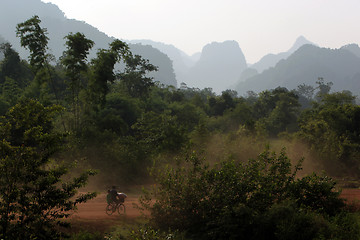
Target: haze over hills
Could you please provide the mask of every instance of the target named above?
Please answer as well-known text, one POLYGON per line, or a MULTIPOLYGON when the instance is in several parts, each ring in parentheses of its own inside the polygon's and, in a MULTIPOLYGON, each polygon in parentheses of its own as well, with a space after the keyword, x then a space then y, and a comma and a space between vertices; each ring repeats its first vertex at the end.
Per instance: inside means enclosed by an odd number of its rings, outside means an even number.
POLYGON ((183 79, 179 79, 179 82, 184 82, 190 87, 204 88, 208 87, 213 88, 214 92, 220 93, 224 90, 229 89, 229 87, 237 82, 241 73, 247 66, 246 60, 244 55, 237 42, 235 41, 226 41, 221 43, 214 42, 205 46, 202 50, 199 61, 194 65, 184 77, 183 79))
MULTIPOLYGON (((108 48, 108 44, 115 39, 108 36, 94 27, 82 21, 71 19, 67 19, 64 14, 56 5, 49 3, 45 3, 39 0, 2 0, 0 12, 0 33, 6 41, 10 42, 19 53, 22 58, 27 58, 29 52, 20 46, 20 40, 16 36, 16 25, 30 18, 35 15, 38 15, 42 21, 42 26, 48 29, 48 37, 50 38, 48 46, 54 56, 58 59, 62 54, 65 49, 65 42, 64 37, 71 32, 75 33, 80 32, 84 34, 88 38, 94 41, 95 45, 89 55, 90 59, 95 57, 97 49, 102 48, 108 48)), ((153 74, 155 80, 164 84, 177 86, 177 83, 171 61, 168 56, 162 53, 157 49, 143 45, 133 46, 133 43, 129 45, 133 53, 141 55, 155 65, 159 66, 159 71, 153 74)))
POLYGON ((151 40, 147 40, 143 39, 144 40, 127 40, 128 43, 136 44, 149 45, 157 49, 158 49, 165 54, 172 60, 174 71, 178 80, 183 79, 191 67, 195 65, 195 64, 198 60, 200 56, 196 54, 192 55, 194 56, 189 56, 184 52, 172 45, 159 42, 156 42, 151 40))
POLYGON ((148 45, 147 46, 140 44, 129 44, 130 47, 132 52, 137 54, 143 56, 143 58, 151 60, 150 62, 154 65, 159 67, 159 71, 150 73, 149 75, 154 78, 154 80, 166 85, 171 85, 176 87, 177 86, 176 77, 174 72, 172 63, 168 56, 164 53, 153 47, 148 45))
POLYGON ((343 49, 347 50, 351 52, 355 55, 360 58, 360 49, 358 45, 356 44, 350 44, 346 45, 340 48, 343 49))
POLYGON ((298 37, 293 45, 288 51, 279 53, 277 54, 267 54, 256 63, 250 66, 250 68, 256 69, 259 73, 271 67, 274 67, 280 60, 285 59, 288 57, 298 49, 302 46, 306 44, 314 44, 301 35, 300 37, 298 37))
MULTIPOLYGON (((150 40, 126 40, 134 54, 138 54, 149 60, 153 64, 159 67, 159 71, 152 74, 154 80, 164 84, 178 86, 183 82, 189 87, 200 88, 211 88, 217 93, 227 89, 236 89, 241 95, 250 90, 259 91, 280 86, 292 89, 303 83, 314 85, 318 77, 322 77, 327 81, 333 81, 335 90, 341 90, 348 89, 359 95, 360 65, 358 64, 360 57, 360 48, 355 44, 350 44, 335 50, 321 48, 305 44, 315 45, 301 35, 287 52, 265 55, 260 61, 247 67, 246 59, 237 41, 214 42, 204 46, 201 52, 190 56, 174 46, 150 40)), ((38 14, 42 22, 42 26, 48 29, 49 37, 49 47, 57 59, 61 56, 66 47, 64 37, 71 32, 81 32, 96 43, 88 58, 96 57, 97 48, 106 48, 113 39, 94 27, 84 22, 66 18, 64 13, 55 5, 50 3, 45 3, 40 0, 2 0, 2 6, 0 10, 0 34, 5 40, 9 41, 20 54, 21 58, 27 58, 28 52, 20 46, 20 42, 15 33, 16 25, 38 14)))
POLYGON ((158 49, 168 55, 173 62, 174 69, 178 82, 179 83, 184 82, 190 87, 200 88, 211 87, 215 92, 220 93, 224 90, 229 89, 234 89, 239 79, 242 81, 276 65, 279 61, 288 57, 300 47, 306 44, 314 44, 301 35, 296 40, 292 46, 288 51, 277 54, 269 54, 265 56, 258 62, 246 69, 246 60, 237 42, 234 41, 227 41, 222 43, 214 43, 206 45, 200 53, 198 53, 198 60, 193 60, 185 53, 173 46, 149 40, 133 40, 128 42, 150 45, 158 49), (231 42, 234 44, 228 44, 231 42))
MULTIPOLYGON (((335 49, 322 48, 312 45, 304 45, 286 59, 279 62, 274 67, 248 78, 245 82, 241 82, 235 87, 239 94, 244 94, 250 90, 258 92, 268 89, 273 89, 279 86, 291 89, 296 89, 299 84, 305 84, 314 86, 319 77, 323 78, 327 82, 333 82, 333 90, 337 91, 348 90, 352 91, 356 95, 360 94, 360 58, 356 56, 353 52, 346 49, 347 48, 335 49)), ((353 46, 352 50, 360 51, 360 49, 353 46)))

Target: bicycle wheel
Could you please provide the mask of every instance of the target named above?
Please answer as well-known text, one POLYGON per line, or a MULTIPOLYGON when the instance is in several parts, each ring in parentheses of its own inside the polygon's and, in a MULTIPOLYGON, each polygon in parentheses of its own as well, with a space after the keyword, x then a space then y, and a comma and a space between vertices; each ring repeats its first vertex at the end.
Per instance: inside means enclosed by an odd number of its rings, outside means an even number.
POLYGON ((108 204, 106 207, 106 212, 108 215, 112 215, 113 213, 114 211, 115 213, 116 206, 112 204, 108 204))
POLYGON ((118 214, 125 214, 125 205, 121 203, 117 206, 118 214))

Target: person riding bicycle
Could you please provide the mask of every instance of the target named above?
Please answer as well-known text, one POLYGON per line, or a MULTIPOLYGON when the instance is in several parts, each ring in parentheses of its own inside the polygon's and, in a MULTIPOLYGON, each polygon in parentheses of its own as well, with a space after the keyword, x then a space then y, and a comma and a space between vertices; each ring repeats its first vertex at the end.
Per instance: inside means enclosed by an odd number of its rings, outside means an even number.
POLYGON ((114 203, 117 204, 122 203, 126 200, 124 199, 128 196, 124 193, 118 193, 115 186, 114 187, 113 185, 111 190, 108 190, 107 200, 108 204, 114 203))

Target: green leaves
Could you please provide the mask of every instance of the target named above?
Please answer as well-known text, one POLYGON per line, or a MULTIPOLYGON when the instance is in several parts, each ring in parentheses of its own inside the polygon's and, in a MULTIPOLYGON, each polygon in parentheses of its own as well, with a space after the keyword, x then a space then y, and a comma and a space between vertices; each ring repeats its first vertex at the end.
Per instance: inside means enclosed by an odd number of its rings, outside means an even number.
POLYGON ((125 86, 128 92, 132 97, 145 98, 149 95, 150 89, 154 84, 151 77, 147 77, 149 76, 145 75, 149 72, 155 71, 158 69, 147 60, 143 59, 139 54, 134 56, 130 55, 125 59, 126 66, 125 71, 118 76, 120 80, 125 86))
POLYGON ((190 154, 188 158, 188 164, 181 166, 162 169, 157 172, 157 188, 152 192, 154 198, 152 201, 150 192, 143 198, 144 202, 143 206, 150 210, 152 217, 151 221, 160 229, 173 229, 185 232, 193 239, 286 239, 284 236, 296 235, 295 231, 306 225, 312 232, 303 235, 305 240, 309 236, 320 236, 324 227, 312 225, 321 217, 323 222, 327 216, 334 216, 343 210, 344 204, 343 200, 339 198, 339 192, 334 190, 335 183, 332 179, 325 176, 312 175, 298 178, 297 174, 301 167, 301 161, 293 167, 291 161, 282 150, 279 154, 272 153, 267 149, 257 157, 245 163, 237 163, 232 160, 224 160, 218 165, 210 167, 195 153, 190 154), (292 230, 286 231, 283 218, 284 213, 288 221, 300 221, 292 223, 292 230))
POLYGON ((94 43, 92 40, 86 38, 84 34, 78 32, 74 34, 71 33, 64 38, 67 39, 66 44, 67 49, 64 53, 61 59, 62 64, 65 66, 66 75, 68 78, 68 83, 70 90, 71 88, 72 93, 78 95, 81 88, 81 81, 80 77, 82 72, 83 72, 88 68, 86 60, 90 49, 93 47, 94 43))
POLYGON ((35 73, 40 69, 44 67, 47 63, 47 53, 46 55, 48 41, 49 39, 47 36, 47 30, 40 27, 41 20, 36 15, 24 22, 17 25, 16 29, 16 33, 19 38, 20 36, 21 42, 21 46, 25 47, 30 50, 30 65, 32 66, 35 73))
POLYGON ((322 94, 322 100, 311 109, 304 111, 299 121, 300 130, 297 134, 301 139, 306 141, 322 161, 326 170, 331 173, 354 174, 359 174, 359 168, 353 166, 359 166, 358 159, 360 155, 360 139, 359 135, 360 129, 360 107, 352 102, 354 98, 346 92, 341 93, 322 94))
POLYGON ((93 41, 86 38, 84 34, 78 32, 74 34, 70 34, 65 37, 67 39, 66 43, 67 49, 64 53, 61 62, 65 67, 65 71, 67 79, 66 81, 69 89, 73 115, 73 130, 78 131, 80 122, 80 106, 79 95, 81 90, 85 87, 81 77, 82 75, 88 68, 86 60, 89 50, 93 47, 94 43, 93 41))
POLYGON ((144 145, 145 148, 149 149, 149 152, 154 152, 154 150, 167 151, 173 151, 180 150, 182 146, 185 142, 186 137, 184 129, 178 122, 176 117, 165 113, 159 115, 153 112, 147 112, 131 127, 134 131, 135 137, 139 143, 144 145))
POLYGON ((89 193, 74 199, 77 189, 85 185, 89 176, 93 175, 94 171, 89 171, 67 183, 63 183, 61 188, 62 178, 69 171, 67 167, 55 164, 50 157, 61 149, 63 141, 63 134, 55 132, 52 121, 55 114, 63 108, 56 106, 43 107, 39 102, 32 100, 24 100, 15 105, 1 121, 0 128, 0 151, 1 155, 0 162, 0 237, 7 239, 58 239, 58 235, 56 225, 63 225, 57 220, 69 216, 68 211, 73 210, 78 204, 94 197, 95 193, 89 193))

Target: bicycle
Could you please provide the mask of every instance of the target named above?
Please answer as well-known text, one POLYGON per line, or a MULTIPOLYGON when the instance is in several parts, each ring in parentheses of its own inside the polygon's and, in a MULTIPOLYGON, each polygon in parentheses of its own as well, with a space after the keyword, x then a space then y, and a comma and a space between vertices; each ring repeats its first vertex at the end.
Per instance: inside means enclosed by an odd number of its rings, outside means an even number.
POLYGON ((113 213, 117 211, 119 215, 125 214, 126 211, 125 206, 122 202, 118 203, 112 202, 113 203, 109 203, 106 208, 106 212, 108 215, 112 215, 113 213))

